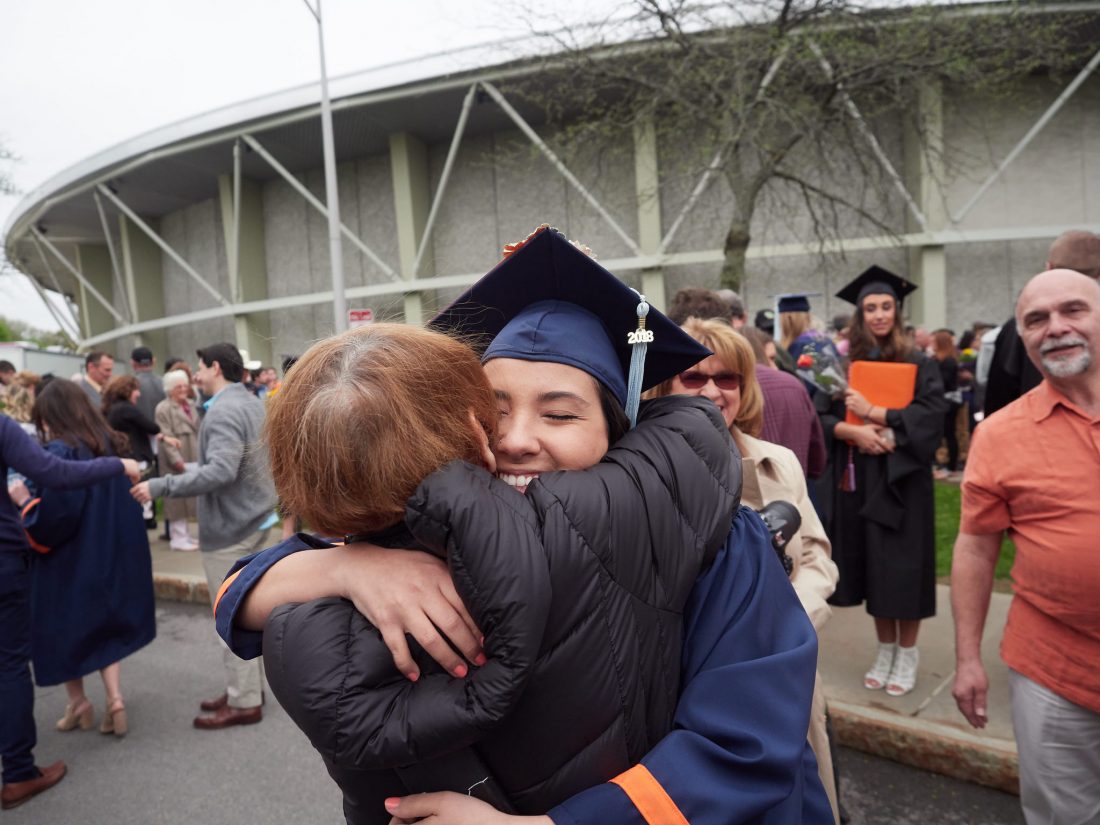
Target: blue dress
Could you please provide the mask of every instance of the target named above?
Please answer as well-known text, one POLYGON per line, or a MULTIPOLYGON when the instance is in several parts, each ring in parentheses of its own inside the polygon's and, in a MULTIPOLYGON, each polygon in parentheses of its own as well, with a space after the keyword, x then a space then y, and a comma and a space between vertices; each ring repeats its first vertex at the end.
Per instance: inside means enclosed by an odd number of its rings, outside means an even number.
MULTIPOLYGON (((150 551, 140 505, 130 496, 128 480, 122 475, 82 489, 68 490, 30 487, 33 503, 24 510, 23 525, 33 548, 31 604, 31 653, 36 683, 43 687, 86 676, 127 656, 151 642, 155 636, 155 615, 150 551)), ((60 441, 52 441, 44 449, 61 459, 88 460, 93 457, 86 448, 76 449, 60 441)))

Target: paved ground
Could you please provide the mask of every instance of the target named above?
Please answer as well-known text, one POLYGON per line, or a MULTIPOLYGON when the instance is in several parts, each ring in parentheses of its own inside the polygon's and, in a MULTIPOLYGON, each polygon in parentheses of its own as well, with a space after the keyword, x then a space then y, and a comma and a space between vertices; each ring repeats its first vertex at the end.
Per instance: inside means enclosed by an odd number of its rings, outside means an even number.
MULTIPOLYGON (((160 602, 157 609, 158 639, 122 663, 122 681, 131 730, 121 741, 94 731, 59 734, 52 727, 65 705, 64 688, 38 689, 35 699, 40 742, 35 752, 40 763, 62 758, 69 764, 69 775, 54 789, 0 816, 2 825, 182 825, 263 822, 343 823, 339 795, 312 748, 275 702, 268 700, 262 724, 220 731, 197 731, 190 725, 200 699, 218 695, 223 685, 219 651, 208 607, 160 602)), ((86 683, 99 717, 103 702, 102 683, 95 676, 86 683)))
POLYGON ((912 768, 843 747, 840 752, 842 776, 842 800, 850 816, 850 825, 1024 825, 1018 798, 1009 794, 912 768))
MULTIPOLYGON (((220 688, 220 656, 206 607, 162 601, 158 607, 158 640, 123 663, 123 682, 131 723, 131 733, 121 741, 94 731, 59 734, 52 725, 64 706, 64 694, 61 688, 40 689, 36 698, 40 762, 63 758, 69 763, 70 775, 55 789, 2 816, 3 825, 84 825, 88 823, 141 823, 145 825, 181 825, 262 822, 342 823, 339 795, 308 743, 273 700, 268 702, 260 725, 215 732, 196 731, 190 726, 200 698, 216 695, 220 688)), ((963 825, 1023 825, 1016 797, 845 749, 841 753, 845 803, 853 825, 963 825)), ((99 709, 103 689, 96 679, 89 681, 89 692, 99 709)))

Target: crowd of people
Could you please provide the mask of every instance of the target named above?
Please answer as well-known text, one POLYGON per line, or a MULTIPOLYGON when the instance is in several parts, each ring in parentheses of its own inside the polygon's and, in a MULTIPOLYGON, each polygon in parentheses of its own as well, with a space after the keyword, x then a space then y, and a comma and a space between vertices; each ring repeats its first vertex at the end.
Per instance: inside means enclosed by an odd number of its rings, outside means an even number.
POLYGON ((1100 237, 1081 231, 1060 236, 1008 322, 955 332, 906 325, 905 302, 917 285, 874 265, 836 293, 852 310, 823 323, 806 294, 786 294, 752 317, 737 293, 687 287, 672 297, 667 318, 552 228, 505 248, 505 259, 423 330, 382 323, 320 341, 279 375, 223 342, 199 350, 196 368, 170 358, 162 378, 147 347, 132 351, 132 374, 115 376, 111 355, 91 352, 79 381, 37 379, 0 362, 10 500, 2 508, 4 549, 3 693, 4 807, 21 803, 62 779, 65 766, 34 767, 28 660, 39 684, 66 684, 62 731, 95 726, 82 678, 99 670, 107 697, 100 730, 121 737, 128 728, 118 663, 155 636, 147 534, 159 498, 172 550, 200 551, 224 648, 226 692, 202 702, 194 726, 208 731, 262 721, 265 681, 320 754, 343 795, 347 822, 588 822, 843 822, 844 814, 816 650, 832 606, 864 606, 874 625, 862 687, 899 698, 918 684, 920 624, 937 613, 934 478, 963 482, 963 509, 952 588, 959 665, 954 694, 967 721, 984 726, 987 682, 978 652, 1002 533, 1017 539, 1016 593, 1005 644, 1020 757, 1022 806, 1029 825, 1100 818, 1100 611, 1095 607, 1100 567, 1086 540, 1100 513, 1069 488, 1052 455, 1098 467, 1091 426, 1100 410, 1100 366, 1090 351, 1100 336, 1100 237), (96 580, 109 580, 120 601, 81 598, 96 580), (784 502, 788 530, 754 514, 784 502))

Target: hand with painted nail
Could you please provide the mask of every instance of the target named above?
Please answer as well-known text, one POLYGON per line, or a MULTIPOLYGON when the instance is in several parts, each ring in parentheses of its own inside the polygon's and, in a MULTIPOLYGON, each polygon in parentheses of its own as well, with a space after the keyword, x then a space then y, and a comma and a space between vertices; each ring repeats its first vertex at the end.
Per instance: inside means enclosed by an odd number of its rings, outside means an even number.
POLYGON ((420 675, 409 649, 405 634, 412 635, 428 654, 448 672, 460 678, 468 674, 468 662, 481 666, 486 660, 480 640, 483 636, 458 595, 445 562, 425 552, 382 548, 362 541, 340 549, 343 568, 339 574, 342 585, 342 593, 380 632, 400 672, 415 681, 420 675))
POLYGON ((392 817, 389 825, 406 825, 425 820, 435 825, 554 825, 549 816, 516 816, 502 813, 487 803, 473 797, 451 792, 440 792, 385 799, 385 807, 392 817))

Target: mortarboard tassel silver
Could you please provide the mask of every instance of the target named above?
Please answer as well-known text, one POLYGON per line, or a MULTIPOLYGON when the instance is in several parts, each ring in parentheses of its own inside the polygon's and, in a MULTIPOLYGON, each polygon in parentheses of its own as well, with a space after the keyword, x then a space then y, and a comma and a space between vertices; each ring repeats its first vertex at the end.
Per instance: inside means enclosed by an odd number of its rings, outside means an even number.
POLYGON ((636 426, 643 380, 647 345, 654 340, 654 333, 645 327, 645 320, 650 308, 645 296, 634 290, 639 297, 639 302, 637 306, 638 328, 628 334, 628 342, 632 347, 627 390, 625 411, 632 429, 636 426))

